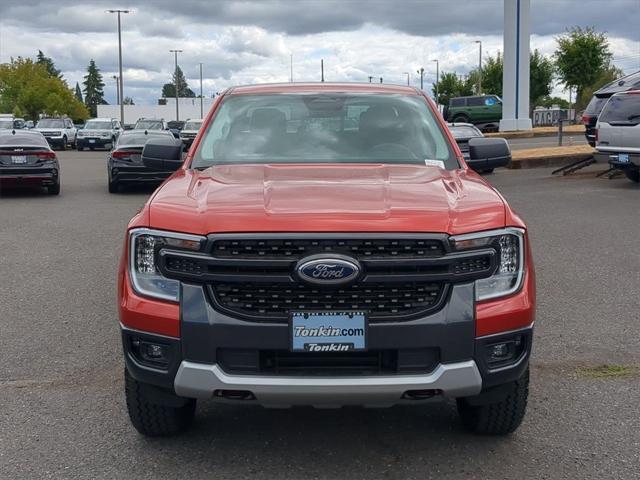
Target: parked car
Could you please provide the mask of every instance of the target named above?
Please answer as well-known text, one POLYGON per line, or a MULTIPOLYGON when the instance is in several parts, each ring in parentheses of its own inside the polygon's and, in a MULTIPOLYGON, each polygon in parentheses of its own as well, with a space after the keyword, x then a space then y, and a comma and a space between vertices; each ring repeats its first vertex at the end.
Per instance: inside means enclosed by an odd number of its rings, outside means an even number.
POLYGON ((624 171, 625 175, 634 182, 640 182, 640 90, 634 90, 614 94, 610 97, 599 116, 596 128, 596 150, 609 155, 609 163, 613 166, 624 171))
POLYGON ((443 115, 448 122, 457 123, 471 123, 484 130, 498 130, 500 121, 502 118, 502 100, 497 95, 483 95, 481 96, 453 97, 445 108, 443 115))
POLYGON ((0 129, 21 129, 26 128, 26 123, 24 119, 20 118, 13 117, 12 115, 0 115, 0 129))
POLYGON ((133 129, 136 130, 168 130, 169 128, 167 123, 164 119, 146 118, 142 118, 138 119, 133 129))
MULTIPOLYGON (((450 123, 448 126, 456 141, 460 150, 463 155, 468 166, 472 169, 480 173, 492 173, 496 166, 504 165, 504 158, 490 158, 478 160, 471 160, 470 151, 473 147, 476 138, 484 138, 484 134, 476 127, 472 124, 464 123, 450 123)), ((496 146, 507 142, 503 139, 493 139, 496 146)), ((510 149, 507 143, 507 147, 510 156, 510 149)), ((502 145, 499 150, 503 151, 502 145)))
POLYGON ((0 187, 5 186, 19 187, 26 186, 30 187, 37 186, 44 186, 50 195, 58 195, 60 191, 60 167, 55 153, 51 148, 45 138, 41 133, 29 130, 1 129, 0 134, 0 187))
POLYGON ((82 129, 78 131, 76 146, 77 150, 81 151, 85 148, 92 150, 98 147, 110 149, 114 146, 116 141, 123 130, 120 125, 119 121, 113 118, 96 118, 87 121, 82 129))
POLYGON ((43 118, 38 121, 34 130, 42 133, 51 146, 56 146, 64 150, 69 146, 75 147, 77 135, 77 131, 71 120, 67 118, 43 118))
POLYGON ((171 169, 155 168, 149 168, 142 163, 141 154, 144 146, 149 139, 167 138, 171 139, 175 138, 168 131, 158 130, 129 130, 121 132, 113 149, 108 156, 108 189, 110 193, 116 193, 120 191, 120 187, 128 185, 160 183, 172 173, 171 169))
MULTIPOLYGON (((438 399, 456 399, 463 423, 474 432, 504 434, 514 431, 524 417, 527 398, 535 298, 534 269, 525 225, 493 187, 468 169, 433 102, 418 88, 378 84, 289 84, 236 87, 217 97, 213 116, 203 123, 203 138, 183 162, 181 142, 168 138, 150 138, 142 150, 142 163, 149 168, 174 171, 129 223, 118 279, 118 304, 124 351, 126 404, 133 426, 144 435, 169 435, 187 428, 194 416, 196 399, 282 407, 296 405, 314 406, 419 404, 438 399)), ((510 154, 506 146, 478 137, 470 154, 470 160, 510 154)))
POLYGON ((168 121, 167 124, 169 131, 173 134, 175 138, 180 138, 180 133, 183 128, 184 128, 185 122, 183 121, 168 121))
POLYGON ((32 120, 29 120, 25 121, 25 128, 29 129, 33 129, 35 126, 34 122, 32 120))
POLYGON ((585 128, 585 136, 590 146, 596 147, 596 139, 595 134, 598 117, 607 101, 613 94, 633 89, 640 89, 640 71, 639 71, 614 81, 608 84, 596 91, 583 113, 581 120, 585 128))
POLYGON ((190 148, 202 125, 203 121, 202 119, 188 119, 185 123, 184 127, 180 133, 180 138, 187 148, 190 148))

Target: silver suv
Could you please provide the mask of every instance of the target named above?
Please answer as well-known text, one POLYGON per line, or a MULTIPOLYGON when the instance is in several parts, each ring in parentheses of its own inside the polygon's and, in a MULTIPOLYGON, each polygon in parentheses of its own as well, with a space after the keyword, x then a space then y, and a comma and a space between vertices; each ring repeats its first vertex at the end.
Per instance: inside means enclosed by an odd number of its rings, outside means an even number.
POLYGON ((624 171, 627 177, 634 182, 640 182, 640 89, 615 94, 609 100, 600 114, 596 128, 596 149, 600 152, 609 154, 609 164, 624 171))
POLYGON ((185 146, 188 148, 190 147, 198 133, 202 125, 203 121, 202 119, 188 119, 185 123, 184 128, 180 132, 179 136, 185 146))
POLYGON ((78 131, 76 146, 77 150, 81 151, 85 148, 93 149, 100 147, 112 149, 122 130, 121 126, 119 121, 113 118, 95 118, 87 121, 84 127, 78 131))

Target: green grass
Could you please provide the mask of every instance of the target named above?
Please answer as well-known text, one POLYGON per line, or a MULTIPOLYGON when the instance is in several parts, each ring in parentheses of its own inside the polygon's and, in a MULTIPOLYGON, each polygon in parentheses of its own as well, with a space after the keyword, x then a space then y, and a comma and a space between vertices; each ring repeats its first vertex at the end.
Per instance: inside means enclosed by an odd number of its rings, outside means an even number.
POLYGON ((582 367, 577 370, 579 376, 587 378, 627 378, 635 376, 638 374, 637 368, 632 366, 616 365, 605 365, 607 364, 594 367, 582 367))

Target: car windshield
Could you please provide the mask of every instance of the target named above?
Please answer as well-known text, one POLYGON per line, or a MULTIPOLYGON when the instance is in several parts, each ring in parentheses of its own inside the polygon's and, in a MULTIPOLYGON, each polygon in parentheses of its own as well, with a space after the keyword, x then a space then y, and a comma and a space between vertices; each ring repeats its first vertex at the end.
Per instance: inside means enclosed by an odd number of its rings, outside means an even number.
POLYGON ((433 165, 433 159, 445 168, 458 168, 458 164, 435 117, 422 97, 416 95, 323 93, 310 94, 231 95, 224 100, 205 134, 204 138, 194 156, 192 168, 206 168, 215 164, 244 163, 404 163, 433 165))
POLYGON ((156 120, 140 120, 135 124, 135 129, 159 130, 163 130, 163 126, 162 121, 156 120))
POLYGON ((187 122, 184 127, 184 130, 199 130, 202 124, 202 122, 187 122))
POLYGON ((29 132, 16 131, 16 134, 8 134, 4 133, 0 135, 0 147, 5 146, 35 146, 48 148, 48 143, 43 135, 29 132))
POLYGON ((627 123, 636 125, 640 123, 640 94, 625 94, 623 95, 616 95, 611 97, 605 106, 600 116, 600 122, 613 123, 627 123))
POLYGON ((38 122, 37 127, 38 128, 64 128, 64 121, 60 119, 43 119, 38 122))
POLYGON ((13 120, 0 119, 0 129, 10 129, 14 127, 14 125, 13 120))
POLYGON ((607 101, 609 97, 601 97, 593 96, 586 108, 584 114, 588 115, 592 115, 596 116, 599 115, 607 101))
POLYGON ((112 127, 112 123, 108 121, 87 121, 84 127, 84 129, 88 130, 93 129, 109 129, 109 131, 112 127))
POLYGON ((130 134, 126 133, 121 134, 117 142, 117 148, 123 146, 140 146, 144 145, 149 138, 154 137, 162 137, 165 135, 153 134, 144 134, 144 132, 130 134))
POLYGON ((461 138, 481 137, 482 135, 476 128, 469 126, 449 126, 451 132, 456 139, 461 138))

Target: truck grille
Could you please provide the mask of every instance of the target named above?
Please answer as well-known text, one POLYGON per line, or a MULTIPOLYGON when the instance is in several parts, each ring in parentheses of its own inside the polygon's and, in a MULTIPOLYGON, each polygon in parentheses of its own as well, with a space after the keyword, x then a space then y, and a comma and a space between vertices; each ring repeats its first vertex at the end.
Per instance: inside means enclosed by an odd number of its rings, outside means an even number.
POLYGON ((497 251, 492 247, 465 252, 452 251, 445 234, 294 234, 279 234, 211 235, 204 252, 184 252, 163 248, 158 253, 158 266, 163 275, 183 281, 204 284, 214 309, 234 317, 256 322, 287 323, 291 313, 297 311, 366 311, 369 322, 406 321, 435 312, 443 306, 453 284, 488 277, 495 271, 497 251), (341 255, 352 259, 360 265, 360 274, 350 283, 332 285, 307 283, 295 270, 301 260, 316 254, 341 255))
POLYGON ((334 311, 360 310, 368 312, 370 320, 383 321, 387 318, 412 315, 430 310, 440 303, 444 287, 443 282, 413 282, 397 284, 377 283, 358 283, 336 289, 319 288, 305 284, 216 283, 212 285, 212 292, 218 305, 230 313, 259 318, 269 321, 276 320, 288 321, 290 311, 315 311, 319 310, 334 311))
POLYGON ((335 253, 351 255, 357 258, 407 258, 436 257, 444 254, 444 249, 441 241, 433 239, 330 239, 257 239, 215 240, 212 254, 219 258, 277 258, 298 259, 308 255, 322 253, 335 253))

